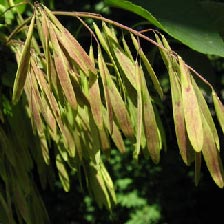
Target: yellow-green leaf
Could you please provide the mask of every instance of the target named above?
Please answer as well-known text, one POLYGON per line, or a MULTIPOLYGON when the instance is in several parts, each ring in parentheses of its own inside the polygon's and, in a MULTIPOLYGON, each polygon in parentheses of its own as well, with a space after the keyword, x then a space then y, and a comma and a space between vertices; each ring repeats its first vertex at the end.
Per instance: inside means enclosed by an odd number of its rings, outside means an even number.
POLYGON ((118 48, 116 48, 115 47, 114 52, 116 56, 117 60, 121 67, 125 76, 130 82, 135 89, 136 89, 136 78, 135 63, 127 56, 118 48))
POLYGON ((27 75, 28 69, 29 71, 30 59, 30 52, 31 42, 35 20, 35 14, 34 14, 31 21, 27 35, 27 37, 22 51, 21 56, 18 63, 18 68, 16 74, 16 76, 13 87, 13 95, 12 99, 13 103, 17 103, 22 93, 25 83, 27 75))
POLYGON ((89 184, 88 187, 91 193, 95 199, 101 209, 104 206, 109 209, 111 209, 111 205, 112 205, 110 198, 110 196, 108 193, 103 177, 99 166, 98 168, 93 164, 85 164, 87 177, 88 179, 89 184))
POLYGON ((143 72, 139 66, 137 65, 137 61, 136 63, 135 70, 136 74, 136 78, 137 96, 137 128, 136 143, 135 152, 134 150, 133 156, 136 160, 137 159, 140 152, 141 142, 142 132, 142 128, 143 108, 142 92, 141 81, 144 77, 141 76, 144 76, 143 72))
POLYGON ((215 141, 211 130, 204 116, 203 117, 203 127, 204 137, 204 141, 202 149, 202 153, 208 169, 215 183, 221 188, 223 188, 224 184, 224 177, 222 161, 221 160, 218 149, 217 149, 215 141))
POLYGON ((118 44, 118 40, 116 36, 115 31, 112 26, 111 28, 110 26, 110 28, 105 24, 107 23, 103 22, 102 25, 104 32, 106 36, 113 40, 113 42, 118 44))
POLYGON ((130 49, 123 35, 122 37, 122 41, 125 52, 132 61, 133 59, 132 54, 130 49))
POLYGON ((100 29, 96 24, 97 23, 93 23, 93 26, 96 34, 102 46, 106 51, 108 54, 109 52, 109 48, 106 40, 103 34, 100 29))
POLYGON ((219 98, 214 91, 212 92, 213 102, 215 107, 216 115, 218 119, 218 121, 222 129, 222 130, 224 134, 224 107, 222 103, 219 98))
POLYGON ((203 140, 203 133, 202 122, 201 113, 195 91, 191 82, 190 73, 182 59, 179 56, 180 69, 180 73, 182 89, 182 96, 184 112, 186 128, 189 139, 193 147, 196 152, 200 152, 202 150, 203 140))
POLYGON ((186 130, 184 114, 182 98, 181 86, 180 79, 176 72, 176 68, 178 64, 176 60, 170 55, 169 56, 169 52, 171 49, 166 40, 164 36, 162 36, 162 42, 159 38, 157 34, 156 36, 155 34, 157 42, 161 45, 160 52, 164 62, 167 68, 170 80, 171 90, 172 101, 173 111, 173 117, 175 126, 175 130, 177 139, 178 146, 180 150, 180 153, 184 162, 188 165, 194 160, 194 151, 193 151, 187 135, 187 131, 186 130), (161 48, 164 47, 165 49, 161 48))
POLYGON ((104 95, 104 96, 106 103, 106 107, 108 111, 108 115, 109 127, 108 131, 109 130, 111 134, 113 130, 113 111, 110 97, 109 93, 109 89, 108 85, 110 85, 110 79, 108 78, 110 75, 109 70, 107 68, 106 64, 102 55, 101 49, 99 47, 98 49, 98 57, 99 73, 101 77, 103 85, 104 95))
POLYGON ((58 170, 58 174, 62 185, 65 192, 68 192, 70 188, 70 182, 68 173, 63 163, 63 161, 60 155, 58 154, 56 157, 56 166, 58 170))
POLYGON ((147 70, 154 85, 154 87, 159 95, 161 99, 162 97, 163 99, 163 91, 158 79, 149 61, 143 51, 141 47, 136 39, 132 33, 131 37, 134 45, 144 64, 147 70))
POLYGON ((201 91, 197 85, 195 81, 192 76, 192 82, 198 101, 201 112, 204 116, 209 126, 214 137, 214 139, 216 143, 217 148, 219 149, 220 147, 219 143, 219 139, 216 127, 215 126, 212 116, 205 99, 201 91))
POLYGON ((110 194, 111 202, 112 205, 116 203, 116 198, 115 191, 114 187, 113 182, 109 174, 102 161, 101 160, 100 166, 100 170, 105 183, 106 187, 107 188, 109 192, 108 193, 110 194))

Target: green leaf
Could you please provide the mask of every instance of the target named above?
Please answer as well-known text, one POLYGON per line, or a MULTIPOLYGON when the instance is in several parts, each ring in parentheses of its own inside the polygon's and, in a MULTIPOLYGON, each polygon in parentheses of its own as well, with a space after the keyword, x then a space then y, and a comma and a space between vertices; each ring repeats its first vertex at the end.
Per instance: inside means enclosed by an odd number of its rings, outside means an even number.
POLYGON ((15 4, 24 3, 16 6, 16 7, 19 13, 21 14, 25 11, 26 7, 26 3, 22 0, 14 0, 14 4, 17 5, 15 4))
POLYGON ((122 8, 126 10, 128 10, 133 12, 143 17, 159 28, 162 28, 162 26, 157 20, 149 11, 138 5, 134 4, 129 1, 123 0, 118 1, 116 0, 105 0, 105 1, 108 5, 122 8))
POLYGON ((202 53, 220 56, 224 57, 224 43, 218 31, 209 16, 198 3, 197 1, 193 0, 186 1, 182 0, 153 0, 149 1, 141 0, 134 0, 130 1, 122 0, 119 1, 115 0, 106 0, 106 3, 112 6, 119 7, 130 11, 135 13, 144 18, 154 25, 161 29, 176 39, 180 41, 191 48, 202 53))

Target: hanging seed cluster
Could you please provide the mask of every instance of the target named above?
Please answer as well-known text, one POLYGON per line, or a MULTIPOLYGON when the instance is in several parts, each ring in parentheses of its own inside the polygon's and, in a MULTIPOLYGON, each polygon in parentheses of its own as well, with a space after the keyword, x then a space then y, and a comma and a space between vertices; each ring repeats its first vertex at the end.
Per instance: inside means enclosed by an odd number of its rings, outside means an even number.
MULTIPOLYGON (((177 141, 183 161, 188 165, 195 161, 195 182, 198 184, 201 165, 201 156, 202 154, 211 175, 216 184, 222 189, 224 185, 223 174, 223 167, 219 153, 220 147, 218 134, 211 114, 205 99, 202 93, 186 65, 180 57, 176 58, 171 57, 167 52, 171 50, 170 47, 164 37, 160 38, 156 36, 157 41, 165 48, 161 49, 161 54, 168 70, 170 80, 173 110, 173 115, 175 126, 177 141)), ((212 87, 211 90, 216 113, 219 122, 222 128, 223 124, 224 108, 212 87)))
POLYGON ((48 215, 40 195, 36 188, 35 183, 33 182, 34 174, 33 176, 34 163, 38 164, 37 172, 42 180, 42 187, 45 188, 48 183, 48 178, 51 179, 53 172, 48 171, 52 171, 44 162, 40 151, 38 138, 34 138, 32 135, 32 127, 28 124, 29 120, 22 120, 24 109, 21 105, 14 108, 14 116, 9 118, 7 125, 1 124, 0 129, 0 176, 1 180, 0 189, 0 219, 2 223, 8 223, 12 224, 21 223, 31 223, 35 224, 44 223, 49 223, 48 215), (30 149, 30 144, 33 147, 30 149))
MULTIPOLYGON (((13 103, 17 102, 21 96, 24 89, 27 102, 27 111, 32 121, 33 129, 39 138, 43 158, 46 164, 51 164, 49 150, 55 150, 56 158, 56 165, 61 182, 65 191, 69 191, 70 185, 69 174, 70 170, 85 174, 86 181, 89 191, 96 200, 100 206, 105 206, 110 209, 116 201, 113 183, 102 161, 101 152, 109 155, 112 142, 123 154, 125 150, 124 139, 128 139, 135 145, 133 155, 136 160, 142 151, 146 157, 150 157, 154 163, 159 163, 161 149, 166 147, 166 140, 165 133, 155 101, 147 87, 146 79, 151 79, 155 91, 158 98, 163 99, 163 90, 151 65, 143 51, 136 36, 130 33, 133 46, 138 56, 138 60, 134 59, 126 40, 122 37, 122 46, 118 40, 114 29, 103 22, 101 29, 94 23, 94 32, 97 38, 98 48, 94 50, 91 45, 88 54, 79 43, 48 9, 44 6, 37 5, 29 27, 25 44, 17 43, 12 46, 16 53, 18 64, 18 69, 13 89, 13 103), (34 39, 33 31, 36 27, 41 41, 41 46, 37 47, 32 44, 34 39)), ((159 46, 162 58, 167 68, 170 81, 174 122, 177 141, 183 161, 188 165, 195 161, 195 179, 198 184, 202 155, 214 181, 219 187, 223 187, 223 169, 219 151, 219 137, 211 114, 202 92, 197 85, 189 68, 180 57, 174 56, 165 38, 156 34, 156 39, 159 46)), ((212 88, 212 94, 219 123, 224 131, 224 107, 212 88)))

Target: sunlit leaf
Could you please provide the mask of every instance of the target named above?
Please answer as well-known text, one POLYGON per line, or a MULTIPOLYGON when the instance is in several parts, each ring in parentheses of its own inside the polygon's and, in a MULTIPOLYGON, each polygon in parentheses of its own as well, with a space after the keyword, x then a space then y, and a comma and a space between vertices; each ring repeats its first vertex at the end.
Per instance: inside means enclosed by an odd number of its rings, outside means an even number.
POLYGON ((116 35, 115 31, 112 26, 111 28, 110 26, 110 28, 105 24, 107 23, 103 22, 102 25, 104 32, 107 37, 111 37, 109 38, 113 40, 113 43, 114 41, 117 45, 119 43, 117 38, 116 35))
POLYGON ((136 83, 135 79, 136 79, 135 69, 135 65, 131 59, 123 53, 120 49, 116 48, 115 47, 114 52, 115 54, 118 62, 120 65, 123 71, 125 76, 130 82, 135 89, 136 87, 136 83))
POLYGON ((114 186, 113 182, 108 172, 103 163, 102 161, 100 164, 100 170, 102 174, 102 176, 106 185, 107 190, 108 189, 112 203, 110 204, 115 204, 116 202, 116 198, 114 186))
POLYGON ((216 127, 215 126, 212 116, 205 99, 201 91, 197 85, 195 81, 192 76, 192 82, 198 101, 198 102, 201 112, 204 116, 209 126, 214 137, 215 142, 218 149, 220 148, 219 142, 219 138, 216 127))
POLYGON ((182 96, 184 112, 186 127, 189 139, 193 147, 196 152, 200 152, 202 150, 203 140, 203 134, 202 121, 201 114, 197 98, 193 87, 191 81, 190 74, 186 66, 181 58, 179 58, 180 66, 180 72, 182 91, 182 96))
POLYGON ((178 146, 180 150, 180 153, 184 162, 188 165, 194 160, 194 153, 188 138, 185 123, 184 112, 183 107, 182 96, 180 79, 176 71, 177 63, 177 61, 170 56, 169 53, 171 49, 169 45, 164 36, 161 37, 162 41, 160 39, 156 34, 156 39, 159 44, 164 47, 167 51, 161 48, 160 47, 160 52, 168 71, 170 81, 171 89, 172 102, 173 116, 175 127, 175 131, 177 139, 178 146))
POLYGON ((70 183, 69 176, 65 167, 61 158, 59 154, 56 157, 56 164, 58 171, 58 173, 61 183, 63 187, 64 191, 68 192, 70 188, 70 183))
POLYGON ((108 54, 110 53, 108 45, 106 40, 100 29, 95 22, 94 24, 93 22, 93 26, 96 34, 102 46, 106 51, 108 54))
POLYGON ((92 164, 86 164, 86 168, 87 176, 89 183, 89 189, 91 193, 97 202, 99 206, 100 207, 102 208, 104 206, 109 209, 111 209, 113 201, 111 201, 110 195, 108 191, 107 187, 105 183, 103 175, 101 169, 103 168, 99 167, 98 169, 92 164))
POLYGON ((136 160, 137 159, 140 152, 141 143, 142 131, 143 124, 142 120, 143 116, 143 107, 142 90, 142 86, 141 81, 143 78, 142 76, 144 75, 141 69, 136 62, 135 71, 136 75, 136 79, 137 97, 137 124, 136 145, 135 150, 133 154, 133 156, 136 160))
POLYGON ((77 102, 74 90, 69 77, 68 68, 68 62, 65 60, 67 60, 62 50, 59 45, 58 40, 55 33, 51 27, 50 29, 50 34, 51 42, 53 45, 54 51, 53 58, 55 63, 56 71, 57 69, 57 74, 61 84, 63 91, 69 102, 75 111, 77 108, 77 102))
POLYGON ((135 35, 131 35, 132 40, 135 48, 136 50, 140 56, 147 70, 148 74, 149 74, 154 86, 154 87, 158 93, 161 98, 163 98, 163 91, 158 79, 149 61, 143 51, 140 45, 134 36, 135 35))
POLYGON ((57 37, 59 40, 59 41, 64 47, 67 51, 70 56, 74 61, 74 62, 78 64, 83 71, 84 71, 87 75, 90 70, 94 75, 96 72, 94 65, 91 61, 88 55, 78 42, 70 33, 58 20, 51 12, 47 7, 44 7, 45 10, 51 21, 57 28, 58 32, 56 32, 57 37))
POLYGON ((189 151, 189 147, 188 138, 185 125, 184 116, 183 104, 181 94, 181 90, 180 81, 175 73, 170 74, 171 88, 173 107, 173 114, 175 126, 175 129, 177 138, 177 142, 180 150, 181 155, 185 163, 189 165, 189 164, 191 161, 190 156, 191 158, 191 154, 189 151))
POLYGON ((221 160, 218 149, 217 149, 215 141, 211 130, 204 116, 203 117, 203 127, 204 141, 202 149, 202 153, 206 163, 208 169, 215 183, 221 188, 223 188, 224 184, 224 177, 222 161, 221 160))
POLYGON ((22 93, 23 88, 26 80, 28 69, 29 71, 30 52, 31 38, 32 40, 33 31, 35 20, 35 15, 33 15, 30 26, 28 31, 26 40, 22 51, 21 56, 19 60, 18 67, 17 71, 16 76, 13 87, 13 95, 12 100, 15 104, 18 101, 22 93))
POLYGON ((31 60, 31 65, 34 72, 35 76, 42 91, 45 93, 49 103, 49 105, 55 118, 57 122, 57 124, 61 132, 64 139, 64 143, 66 148, 69 149, 70 154, 73 158, 75 150, 75 145, 74 140, 70 132, 67 127, 63 124, 60 114, 60 111, 59 106, 56 99, 53 94, 45 78, 45 76, 43 72, 39 69, 34 60, 31 60))
POLYGON ((224 107, 222 103, 216 93, 214 91, 212 92, 213 102, 215 107, 216 115, 218 119, 218 121, 222 129, 222 130, 224 134, 224 107))
POLYGON ((130 59, 133 60, 133 57, 130 49, 123 35, 122 37, 122 41, 124 48, 125 52, 130 59))
POLYGON ((101 77, 103 84, 104 93, 104 97, 106 102, 106 107, 108 111, 108 115, 109 127, 110 132, 112 132, 113 128, 113 113, 111 101, 109 93, 109 85, 110 79, 107 77, 110 76, 109 70, 107 68, 106 64, 102 55, 101 49, 99 47, 98 49, 98 57, 99 73, 101 77))

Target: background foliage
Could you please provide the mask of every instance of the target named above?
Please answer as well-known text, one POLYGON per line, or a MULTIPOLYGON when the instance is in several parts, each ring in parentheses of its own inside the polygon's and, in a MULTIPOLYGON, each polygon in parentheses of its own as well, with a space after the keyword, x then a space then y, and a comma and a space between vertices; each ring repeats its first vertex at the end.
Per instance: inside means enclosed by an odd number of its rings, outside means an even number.
MULTIPOLYGON (((105 165, 109 168, 117 193, 118 205, 111 214, 105 210, 100 210, 88 195, 86 190, 82 193, 76 176, 71 172, 72 182, 71 192, 64 193, 58 178, 54 176, 54 184, 53 188, 48 188, 41 192, 52 223, 126 223, 136 223, 136 219, 140 223, 206 223, 212 217, 218 220, 221 214, 221 207, 217 206, 219 201, 222 201, 223 193, 212 181, 205 164, 202 164, 202 173, 200 182, 197 188, 194 185, 194 166, 188 167, 184 166, 179 155, 174 132, 172 117, 171 99, 169 97, 170 88, 168 84, 168 77, 166 69, 162 65, 158 50, 154 47, 150 46, 146 43, 142 43, 143 48, 148 50, 147 54, 153 62, 156 68, 167 97, 163 105, 170 114, 162 115, 165 119, 165 129, 168 130, 167 144, 168 152, 162 152, 160 165, 154 165, 151 161, 140 158, 138 163, 132 160, 132 156, 133 146, 128 142, 126 142, 127 153, 122 157, 116 150, 112 150, 111 160, 105 165)), ((8 66, 1 66, 1 97, 2 119, 6 120, 1 127, 8 135, 11 142, 12 132, 18 134, 18 130, 25 124, 29 124, 29 122, 19 122, 21 118, 19 114, 23 114, 23 110, 20 105, 12 106, 11 101, 11 92, 16 70, 15 58, 11 52, 3 45, 1 47, 2 62, 8 66)), ((206 55, 196 52, 175 39, 170 38, 169 41, 173 49, 183 56, 184 59, 211 82, 221 97, 223 88, 223 67, 222 58, 206 55)), ((142 18, 125 11, 113 8, 104 8, 104 2, 98 1, 84 1, 80 2, 66 1, 49 1, 44 3, 52 9, 68 11, 71 11, 71 8, 77 11, 89 11, 104 14, 108 17, 134 27, 140 30, 148 27, 142 18)), ((73 19, 61 17, 62 22, 80 41, 87 50, 90 42, 88 33, 77 23, 73 19)), ((202 46, 201 50, 197 49, 203 53, 209 53, 213 54, 212 50, 216 50, 215 55, 222 56, 222 46, 223 42, 219 39, 213 43, 219 44, 217 48, 210 47, 205 42, 203 46, 203 42, 199 32, 199 37, 195 39, 196 44, 182 40, 183 33, 179 40, 194 48, 202 46)), ((8 35, 14 28, 15 22, 13 14, 9 11, 5 18, 7 26, 1 26, 1 35, 6 33, 8 35)), ((155 12, 158 22, 165 26, 160 28, 175 37, 177 37, 172 32, 172 27, 168 21, 163 22, 155 12)), ((26 14, 30 14, 29 6, 20 8, 20 12, 26 14)), ((166 5, 163 1, 159 1, 162 6, 160 13, 164 11, 166 5)), ((37 186, 41 185, 34 171, 33 178, 37 181, 37 186)), ((31 127, 25 127, 26 133, 28 136, 31 127)), ((24 146, 25 142, 15 143, 10 143, 13 144, 24 146)), ((181 16, 177 14, 173 21, 177 21, 181 16)), ((87 20, 87 23, 91 26, 93 20, 87 20)), ((173 7, 179 7, 173 0, 173 7)), ((212 101, 208 95, 208 102, 212 101)), ((220 138, 222 147, 223 143, 222 138, 220 138)), ((209 27, 205 29, 210 33, 209 27)), ((218 130, 221 137, 221 130, 218 130)), ((141 5, 148 9, 146 5, 141 5)), ((210 28, 215 28, 211 24, 210 28)), ((194 29, 204 32, 197 28, 194 29)))

